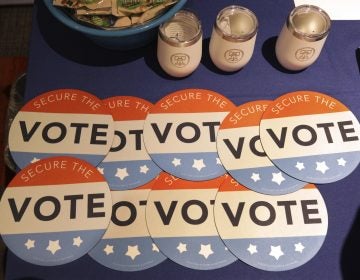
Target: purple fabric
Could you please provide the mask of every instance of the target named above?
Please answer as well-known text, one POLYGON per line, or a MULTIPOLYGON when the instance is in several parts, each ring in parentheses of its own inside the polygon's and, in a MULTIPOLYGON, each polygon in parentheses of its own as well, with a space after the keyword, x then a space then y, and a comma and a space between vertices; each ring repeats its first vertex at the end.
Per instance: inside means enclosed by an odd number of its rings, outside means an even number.
MULTIPOLYGON (((135 51, 119 52, 101 49, 84 37, 58 23, 48 12, 40 0, 35 3, 26 92, 27 99, 49 90, 60 88, 76 88, 88 91, 102 98, 118 95, 135 95, 155 102, 168 93, 185 88, 204 88, 216 91, 230 98, 236 105, 256 99, 273 99, 284 93, 299 90, 319 91, 330 95, 340 100, 352 110, 356 116, 360 117, 360 77, 355 52, 360 43, 360 21, 333 21, 331 31, 321 55, 314 65, 303 71, 295 73, 290 73, 279 66, 276 61, 274 51, 275 42, 288 14, 293 7, 293 1, 285 0, 243 0, 240 4, 254 11, 259 21, 259 29, 254 54, 248 65, 240 71, 230 74, 217 70, 211 61, 208 52, 208 47, 212 26, 218 11, 234 2, 222 0, 215 1, 189 0, 187 7, 195 11, 202 22, 204 34, 203 58, 199 67, 191 76, 183 79, 175 79, 168 76, 162 71, 156 60, 156 43, 135 51)), ((158 266, 142 272, 123 273, 104 268, 87 256, 66 265, 55 267, 44 267, 32 265, 21 260, 9 252, 7 256, 6 271, 6 279, 188 279, 319 279, 359 279, 360 271, 359 259, 360 245, 360 169, 358 168, 348 177, 335 183, 318 186, 325 200, 329 216, 329 225, 328 234, 322 247, 316 256, 303 266, 287 272, 268 272, 257 269, 238 261, 224 268, 211 271, 198 271, 184 268, 168 260, 158 266)))

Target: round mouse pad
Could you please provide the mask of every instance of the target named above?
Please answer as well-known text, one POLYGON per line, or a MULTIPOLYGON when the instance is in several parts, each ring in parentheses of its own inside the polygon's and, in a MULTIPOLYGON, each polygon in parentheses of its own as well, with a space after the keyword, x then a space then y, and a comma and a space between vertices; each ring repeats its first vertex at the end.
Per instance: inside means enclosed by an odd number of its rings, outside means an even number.
POLYGON ((231 101, 218 93, 209 90, 201 89, 185 89, 170 94, 158 101, 150 111, 145 121, 144 128, 144 139, 146 148, 151 157, 161 169, 179 178, 196 181, 209 180, 217 177, 223 175, 225 171, 218 156, 216 146, 216 135, 221 122, 226 115, 230 111, 235 107, 231 101))
POLYGON ((241 105, 230 112, 225 118, 221 124, 217 137, 217 147, 219 156, 223 165, 235 180, 243 185, 255 191, 266 194, 277 195, 293 192, 303 187, 306 183, 289 176, 277 168, 269 159, 263 149, 260 141, 259 130, 259 126, 262 114, 272 101, 261 100, 246 103, 241 105))
POLYGON ((106 232, 100 242, 88 253, 92 258, 101 264, 112 269, 122 271, 138 271, 150 268, 164 261, 166 258, 152 240, 147 229, 145 214, 145 210, 147 202, 147 198, 150 192, 154 179, 152 181, 143 186, 132 190, 116 191, 111 192, 113 203, 111 222, 106 232))
POLYGON ((21 168, 40 159, 56 156, 71 156, 83 159, 96 166, 100 162, 104 159, 105 155, 109 152, 113 139, 114 133, 113 120, 111 115, 103 104, 102 101, 95 96, 87 92, 75 89, 57 89, 40 95, 26 103, 16 115, 11 125, 9 133, 9 148, 12 156, 16 164, 21 168))
POLYGON ((118 96, 102 100, 113 116, 115 129, 113 143, 109 152, 103 161, 98 165, 98 169, 106 178, 112 190, 119 190, 132 189, 145 184, 155 178, 161 171, 159 167, 152 161, 145 148, 143 141, 143 128, 145 118, 153 104, 141 98, 129 96, 118 96))
POLYGON ((256 268, 269 271, 285 271, 301 266, 315 256, 323 244, 328 229, 328 216, 325 203, 320 193, 314 185, 310 184, 295 192, 278 196, 261 194, 253 191, 241 185, 230 176, 222 184, 216 197, 214 209, 215 222, 220 236, 230 251, 244 262, 256 268))
POLYGON ((262 144, 265 151, 274 164, 289 175, 305 182, 318 183, 328 183, 340 180, 350 174, 358 166, 360 159, 360 125, 355 115, 344 105, 340 101, 322 93, 310 91, 298 91, 283 95, 273 101, 263 115, 260 125, 260 135, 262 144))
POLYGON ((37 265, 50 266, 65 264, 79 258, 88 252, 99 241, 106 230, 110 221, 112 204, 110 190, 106 181, 96 168, 85 161, 71 157, 52 157, 35 162, 27 166, 18 173, 6 188, 0 203, 0 232, 5 243, 10 250, 21 259, 37 265))
POLYGON ((158 247, 168 258, 181 265, 190 268, 200 270, 208 270, 220 268, 228 265, 232 263, 237 259, 226 247, 220 238, 216 229, 213 213, 213 204, 219 186, 224 179, 224 176, 219 177, 208 181, 189 181, 177 178, 163 171, 155 182, 149 195, 146 210, 146 218, 149 231, 151 236, 158 247))

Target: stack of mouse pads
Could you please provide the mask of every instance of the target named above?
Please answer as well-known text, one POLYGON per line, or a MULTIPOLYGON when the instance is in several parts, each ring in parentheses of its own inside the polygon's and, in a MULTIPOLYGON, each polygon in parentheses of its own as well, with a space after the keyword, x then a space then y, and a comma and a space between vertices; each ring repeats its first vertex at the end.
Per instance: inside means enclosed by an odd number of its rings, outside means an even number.
POLYGON ((136 271, 148 269, 162 263, 167 258, 184 267, 200 270, 219 269, 240 260, 258 269, 272 271, 283 271, 299 267, 315 256, 323 244, 328 228, 328 215, 325 202, 316 185, 339 181, 356 169, 360 159, 360 127, 356 116, 338 100, 320 92, 298 91, 282 95, 275 100, 258 100, 236 106, 229 99, 214 91, 203 89, 185 89, 168 94, 155 104, 134 96, 117 96, 101 100, 87 92, 75 89, 57 89, 40 95, 29 101, 18 113, 12 123, 9 135, 9 147, 13 158, 20 170, 5 190, 0 205, 0 232, 8 248, 21 259, 34 264, 47 266, 62 265, 89 254, 93 260, 109 268, 120 271, 136 271))

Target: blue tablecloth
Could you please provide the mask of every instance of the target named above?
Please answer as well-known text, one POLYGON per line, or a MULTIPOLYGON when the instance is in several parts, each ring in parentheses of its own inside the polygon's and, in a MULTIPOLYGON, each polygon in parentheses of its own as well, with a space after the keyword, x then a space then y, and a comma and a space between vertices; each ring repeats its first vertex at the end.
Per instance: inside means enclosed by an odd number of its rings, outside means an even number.
MULTIPOLYGON (((249 8, 258 16, 259 28, 254 54, 249 64, 240 71, 229 74, 217 70, 211 61, 208 52, 208 46, 213 22, 219 10, 235 1, 219 0, 215 1, 189 0, 187 6, 198 14, 202 23, 204 34, 203 55, 200 67, 190 76, 183 79, 175 79, 168 76, 161 70, 156 58, 156 46, 155 42, 145 48, 126 52, 120 52, 102 49, 87 39, 57 22, 48 12, 41 1, 35 2, 26 91, 25 98, 29 99, 41 93, 58 88, 76 88, 88 91, 102 98, 118 95, 134 95, 155 102, 168 93, 185 88, 204 88, 216 91, 228 97, 236 104, 258 99, 271 99, 288 92, 300 90, 319 91, 330 95, 340 100, 352 110, 356 116, 360 117, 360 77, 355 51, 360 44, 360 21, 333 21, 330 33, 320 57, 315 64, 302 72, 291 73, 281 68, 276 61, 274 51, 275 42, 288 14, 295 5, 292 0, 245 0, 235 3, 249 8)), ((359 279, 360 275, 359 254, 360 250, 360 168, 339 182, 319 186, 327 206, 329 217, 329 229, 324 244, 316 256, 307 263, 296 269, 284 272, 268 272, 259 270, 238 261, 224 268, 211 271, 198 271, 185 268, 168 260, 160 265, 142 272, 123 273, 105 268, 86 256, 69 264, 55 267, 43 267, 26 263, 9 252, 7 256, 6 279, 180 279, 359 279)))

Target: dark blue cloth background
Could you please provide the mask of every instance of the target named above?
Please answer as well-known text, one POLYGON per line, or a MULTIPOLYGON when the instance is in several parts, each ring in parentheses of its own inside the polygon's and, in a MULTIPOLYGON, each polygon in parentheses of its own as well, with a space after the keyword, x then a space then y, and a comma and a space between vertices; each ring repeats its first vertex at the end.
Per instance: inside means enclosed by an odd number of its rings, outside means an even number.
MULTIPOLYGON (((156 60, 156 41, 143 49, 124 52, 106 50, 94 45, 91 41, 57 22, 49 13, 41 1, 35 3, 26 92, 26 98, 29 99, 41 93, 58 88, 76 88, 88 91, 102 98, 117 95, 134 95, 155 102, 168 93, 185 88, 205 88, 224 94, 236 104, 258 99, 273 99, 284 93, 299 90, 310 90, 323 92, 340 100, 352 110, 356 116, 360 117, 360 77, 355 52, 360 43, 360 21, 332 21, 332 27, 324 48, 316 63, 302 72, 291 73, 281 68, 276 61, 274 51, 275 42, 288 14, 294 6, 293 0, 249 0, 237 1, 219 0, 215 1, 197 0, 189 0, 187 6, 198 14, 202 22, 204 34, 203 49, 203 56, 200 66, 191 76, 183 79, 175 79, 168 76, 162 71, 156 60), (209 58, 208 47, 212 26, 218 11, 231 4, 242 5, 254 11, 259 21, 259 29, 254 54, 248 65, 240 71, 230 74, 222 72, 216 69, 209 58)), ((141 272, 124 273, 108 269, 100 265, 87 256, 66 265, 55 267, 41 267, 24 262, 9 252, 7 256, 6 271, 6 279, 198 279, 356 279, 360 279, 360 169, 358 168, 348 177, 335 183, 318 186, 325 200, 329 215, 329 228, 325 242, 316 256, 302 267, 286 272, 265 272, 249 266, 239 261, 227 267, 212 271, 198 271, 184 268, 168 260, 154 268, 141 272)))

